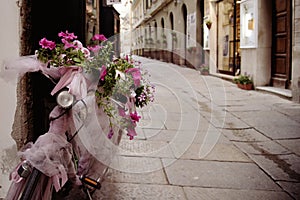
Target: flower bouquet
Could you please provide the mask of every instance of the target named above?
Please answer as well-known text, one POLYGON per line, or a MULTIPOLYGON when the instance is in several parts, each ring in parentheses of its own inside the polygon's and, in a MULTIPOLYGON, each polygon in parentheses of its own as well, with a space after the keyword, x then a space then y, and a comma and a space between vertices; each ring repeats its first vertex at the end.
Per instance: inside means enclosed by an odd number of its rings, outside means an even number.
MULTIPOLYGON (((25 151, 19 152, 22 157, 22 161, 11 174, 14 185, 8 193, 7 197, 12 199, 16 197, 25 183, 24 179, 19 173, 19 168, 25 161, 40 171, 49 178, 40 180, 48 183, 38 184, 37 194, 41 194, 45 197, 51 195, 50 187, 43 188, 43 185, 53 185, 56 191, 60 190, 69 179, 73 184, 81 185, 80 178, 92 175, 97 177, 94 182, 104 175, 105 168, 109 166, 116 147, 120 141, 120 136, 125 132, 131 141, 137 134, 135 129, 141 118, 138 112, 138 108, 142 108, 154 100, 155 87, 149 80, 150 75, 139 62, 135 61, 129 56, 122 58, 116 58, 113 54, 113 43, 107 40, 104 35, 97 34, 91 38, 91 43, 85 48, 74 33, 66 31, 58 34, 61 39, 61 44, 44 38, 39 41, 40 47, 33 55, 20 58, 12 62, 6 63, 5 70, 10 71, 17 71, 20 77, 26 72, 40 72, 51 80, 55 85, 51 92, 51 96, 66 90, 76 101, 71 107, 66 109, 56 106, 50 113, 50 127, 48 132, 40 136, 35 143, 30 143, 25 151), (71 160, 76 157, 76 161, 71 160)), ((69 101, 69 97, 63 100, 69 101)))
MULTIPOLYGON (((141 117, 138 114, 136 108, 141 108, 145 106, 150 102, 153 102, 155 89, 153 84, 150 83, 147 71, 142 68, 141 63, 135 61, 128 55, 124 58, 114 58, 112 49, 113 47, 112 43, 108 41, 106 37, 98 34, 92 37, 91 43, 88 47, 84 47, 74 34, 67 31, 58 34, 61 39, 62 43, 57 44, 44 38, 39 43, 42 47, 36 51, 36 58, 43 63, 48 68, 58 68, 60 80, 52 92, 52 95, 63 87, 68 86, 71 92, 82 98, 86 95, 86 91, 77 91, 78 83, 83 84, 82 77, 78 79, 74 76, 69 85, 66 83, 59 83, 69 79, 70 74, 74 75, 79 72, 86 76, 87 72, 96 75, 96 80, 99 80, 97 89, 95 92, 98 106, 103 108, 109 118, 118 118, 118 124, 122 120, 123 127, 128 131, 128 135, 132 140, 136 134, 134 128, 141 117), (73 71, 67 75, 66 71, 73 71), (77 83, 73 87, 72 82, 77 83), (117 111, 115 105, 117 101, 117 111)), ((108 136, 111 137, 113 131, 109 131, 108 136)), ((51 76, 48 70, 48 75, 51 76)), ((57 75, 52 76, 57 78, 57 75)))

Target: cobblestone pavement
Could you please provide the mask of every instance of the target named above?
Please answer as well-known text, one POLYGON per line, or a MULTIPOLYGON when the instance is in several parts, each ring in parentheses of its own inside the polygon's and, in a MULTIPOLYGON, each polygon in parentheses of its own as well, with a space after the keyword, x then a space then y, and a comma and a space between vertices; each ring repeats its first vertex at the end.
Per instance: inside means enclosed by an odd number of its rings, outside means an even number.
MULTIPOLYGON (((188 200, 245 200, 262 199, 279 200, 300 199, 300 105, 272 94, 263 93, 255 90, 248 91, 240 89, 233 83, 214 76, 203 76, 196 70, 182 67, 172 64, 140 57, 136 57, 150 73, 152 82, 156 85, 156 100, 145 109, 138 111, 143 116, 138 129, 138 137, 132 141, 122 137, 118 152, 108 172, 100 190, 93 194, 93 199, 138 200, 152 199, 159 200, 173 199, 188 200)), ((85 194, 72 192, 68 199, 86 199, 85 194)))
POLYGON ((231 199, 241 199, 245 200, 262 199, 279 200, 300 199, 300 105, 272 94, 267 94, 253 90, 249 91, 239 89, 231 82, 212 76, 202 76, 196 70, 158 61, 140 57, 136 57, 151 74, 151 80, 156 84, 156 101, 145 110, 140 111, 143 115, 138 138, 132 141, 125 139, 121 141, 119 154, 116 158, 116 165, 109 170, 101 190, 94 195, 94 199, 186 199, 190 200, 231 199))

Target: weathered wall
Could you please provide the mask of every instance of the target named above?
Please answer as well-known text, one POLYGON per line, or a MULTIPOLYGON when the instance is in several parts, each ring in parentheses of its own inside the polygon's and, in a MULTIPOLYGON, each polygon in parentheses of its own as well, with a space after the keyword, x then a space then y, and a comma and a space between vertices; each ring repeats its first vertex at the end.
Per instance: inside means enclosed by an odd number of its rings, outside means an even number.
MULTIPOLYGON (((15 141, 12 139, 11 134, 14 115, 16 104, 16 79, 12 80, 10 78, 10 83, 2 79, 3 77, 0 80, 1 99, 0 110, 0 135, 1 133, 0 142, 0 164, 1 168, 0 181, 0 198, 4 197, 8 189, 9 185, 8 177, 9 173, 13 167, 16 163, 14 159, 16 154, 16 150, 15 141)), ((19 54, 19 31, 18 27, 19 23, 19 8, 16 3, 16 1, 6 0, 1 0, 0 5, 0 25, 1 29, 0 34, 0 42, 1 46, 0 51, 0 56, 1 70, 2 72, 3 62, 5 59, 17 57, 19 54)))
POLYGON ((292 19, 293 25, 292 42, 293 40, 292 53, 292 91, 293 101, 298 102, 300 103, 300 0, 294 0, 293 5, 293 17, 292 19))

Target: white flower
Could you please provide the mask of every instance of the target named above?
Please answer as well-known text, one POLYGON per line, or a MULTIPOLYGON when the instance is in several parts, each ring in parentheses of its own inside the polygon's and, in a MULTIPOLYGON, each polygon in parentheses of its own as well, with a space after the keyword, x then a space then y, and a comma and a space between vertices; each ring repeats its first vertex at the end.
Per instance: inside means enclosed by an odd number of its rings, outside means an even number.
POLYGON ((118 70, 116 70, 116 73, 115 78, 117 79, 119 77, 123 80, 127 79, 126 78, 124 73, 118 70))
POLYGON ((89 58, 90 56, 90 52, 87 48, 83 47, 80 49, 84 54, 85 56, 85 58, 89 58))
POLYGON ((83 47, 82 43, 78 40, 74 40, 73 43, 76 47, 77 46, 78 49, 82 49, 83 47))
POLYGON ((137 95, 136 94, 134 90, 130 90, 130 97, 133 98, 137 95))

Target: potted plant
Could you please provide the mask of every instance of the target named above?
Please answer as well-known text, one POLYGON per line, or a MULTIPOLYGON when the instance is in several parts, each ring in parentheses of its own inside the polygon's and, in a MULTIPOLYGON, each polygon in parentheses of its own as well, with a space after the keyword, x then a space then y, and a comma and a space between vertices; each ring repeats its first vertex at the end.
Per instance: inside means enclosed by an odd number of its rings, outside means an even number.
POLYGON ((245 74, 246 75, 240 75, 237 77, 233 79, 234 83, 236 83, 239 88, 247 90, 252 90, 253 88, 253 82, 249 75, 245 74))
POLYGON ((206 64, 202 64, 200 70, 201 74, 204 75, 208 75, 209 73, 209 66, 206 64))

